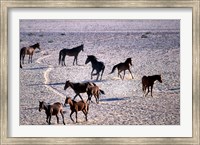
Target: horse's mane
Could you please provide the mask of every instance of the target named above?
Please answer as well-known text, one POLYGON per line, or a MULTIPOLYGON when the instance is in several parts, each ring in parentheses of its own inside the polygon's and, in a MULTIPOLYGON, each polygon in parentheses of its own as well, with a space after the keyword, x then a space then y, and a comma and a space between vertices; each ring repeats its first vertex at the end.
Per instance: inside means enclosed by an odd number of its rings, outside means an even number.
POLYGON ((37 43, 35 44, 28 47, 34 47, 39 45, 39 43, 37 43))
POLYGON ((97 58, 93 55, 88 55, 88 58, 95 60, 97 60, 97 58))
POLYGON ((131 59, 132 58, 127 58, 126 61, 130 61, 131 59))

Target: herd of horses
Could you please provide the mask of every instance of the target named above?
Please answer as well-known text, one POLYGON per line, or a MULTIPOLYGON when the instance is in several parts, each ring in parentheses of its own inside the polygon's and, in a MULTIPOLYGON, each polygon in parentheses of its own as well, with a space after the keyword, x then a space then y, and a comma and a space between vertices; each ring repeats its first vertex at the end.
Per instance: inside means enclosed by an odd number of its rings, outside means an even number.
MULTIPOLYGON (((92 96, 94 96, 97 104, 98 102, 99 104, 99 95, 101 94, 105 94, 105 92, 98 87, 94 82, 76 83, 70 82, 68 79, 65 84, 64 89, 65 90, 70 87, 70 88, 74 90, 75 94, 76 94, 72 100, 70 97, 66 97, 64 104, 57 102, 53 104, 49 104, 43 101, 41 103, 39 100, 39 110, 40 112, 43 108, 44 109, 47 117, 46 118, 46 122, 51 125, 51 115, 55 115, 57 119, 57 123, 59 123, 58 113, 59 114, 60 113, 63 119, 63 124, 65 124, 64 119, 64 115, 63 106, 69 103, 71 111, 70 116, 71 120, 74 122, 72 115, 75 111, 76 115, 76 123, 77 121, 77 114, 78 110, 83 112, 85 116, 85 120, 87 121, 87 116, 89 109, 89 105, 92 100, 92 96), (88 97, 87 101, 84 101, 81 95, 80 94, 83 93, 87 93, 88 97), (81 99, 81 101, 77 102, 76 103, 75 99, 78 95, 81 99)), ((99 75, 101 81, 105 69, 105 65, 104 62, 98 61, 96 57, 93 55, 87 55, 87 60, 86 58, 85 64, 91 63, 92 67, 91 75, 91 79, 93 79, 93 76, 97 76, 96 80, 99 80, 99 75), (93 72, 96 71, 96 73, 93 72)), ((65 48, 59 51, 59 65, 66 66, 65 61, 65 59, 66 55, 70 56, 74 56, 73 66, 74 64, 78 65, 78 56, 81 51, 84 51, 84 45, 82 44, 79 46, 75 47, 71 49, 67 49, 65 48)), ((143 96, 147 96, 150 91, 153 98, 152 92, 154 83, 157 79, 162 84, 162 80, 161 75, 154 75, 152 76, 143 76, 142 79, 142 86, 143 96)), ((132 79, 134 78, 130 69, 132 62, 131 58, 126 58, 125 62, 121 62, 113 66, 112 71, 108 74, 112 74, 117 68, 118 72, 118 77, 119 77, 123 80, 125 76, 125 71, 128 70, 131 75, 132 79), (121 76, 120 72, 124 72, 124 76, 121 76)), ((32 57, 36 48, 40 49, 40 45, 41 44, 37 43, 36 44, 26 47, 21 48, 20 53, 20 68, 22 68, 22 64, 24 64, 24 61, 25 55, 29 55, 28 63, 32 63, 32 57)))

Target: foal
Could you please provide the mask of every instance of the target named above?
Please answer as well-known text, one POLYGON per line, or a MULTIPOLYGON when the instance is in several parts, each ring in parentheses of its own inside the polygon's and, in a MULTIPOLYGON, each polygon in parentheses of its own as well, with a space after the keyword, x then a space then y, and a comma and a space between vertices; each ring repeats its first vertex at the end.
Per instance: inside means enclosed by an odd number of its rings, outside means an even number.
POLYGON ((85 101, 81 101, 77 102, 73 100, 69 97, 66 97, 64 105, 65 104, 69 104, 70 106, 71 111, 70 116, 71 119, 74 123, 73 117, 72 119, 72 115, 75 111, 76 115, 76 124, 78 122, 77 119, 77 115, 78 111, 82 111, 84 113, 86 121, 87 121, 87 116, 89 108, 89 103, 88 105, 85 101))
POLYGON ((55 115, 57 119, 57 123, 59 123, 59 119, 58 114, 60 113, 62 117, 64 126, 65 124, 63 112, 63 105, 59 102, 57 102, 51 105, 46 103, 47 102, 42 101, 41 103, 39 100, 39 111, 41 112, 42 109, 44 109, 46 114, 46 121, 50 126, 51 122, 51 116, 54 115, 55 115))
POLYGON ((92 85, 88 84, 86 91, 87 91, 88 96, 87 103, 89 101, 90 102, 93 94, 94 98, 95 97, 97 105, 99 102, 99 95, 101 94, 105 94, 105 92, 99 88, 96 84, 92 85))
POLYGON ((161 84, 162 82, 162 80, 161 75, 155 75, 151 76, 143 76, 142 79, 142 88, 145 98, 147 95, 150 91, 149 92, 149 87, 151 87, 151 95, 153 98, 152 92, 154 83, 157 79, 161 84), (148 87, 148 91, 146 94, 146 90, 148 87))

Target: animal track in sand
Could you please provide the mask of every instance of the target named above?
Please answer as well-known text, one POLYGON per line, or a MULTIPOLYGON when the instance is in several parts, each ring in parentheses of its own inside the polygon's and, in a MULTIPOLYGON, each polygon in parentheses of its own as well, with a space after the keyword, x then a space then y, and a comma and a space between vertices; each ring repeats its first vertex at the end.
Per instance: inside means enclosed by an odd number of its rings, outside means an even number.
MULTIPOLYGON (((52 65, 46 64, 48 65, 48 69, 45 71, 44 72, 44 79, 45 79, 44 83, 45 87, 53 92, 63 98, 64 97, 65 99, 65 95, 64 95, 57 90, 51 86, 49 84, 50 81, 49 76, 50 72, 54 69, 52 65)), ((42 60, 51 56, 51 54, 48 54, 48 55, 38 58, 36 62, 40 64, 42 63, 42 60)))

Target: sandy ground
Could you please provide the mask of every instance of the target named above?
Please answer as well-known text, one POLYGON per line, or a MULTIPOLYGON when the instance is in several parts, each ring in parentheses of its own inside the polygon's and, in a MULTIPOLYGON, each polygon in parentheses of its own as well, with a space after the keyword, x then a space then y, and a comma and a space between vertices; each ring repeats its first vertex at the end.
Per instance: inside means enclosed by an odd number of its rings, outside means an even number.
MULTIPOLYGON (((45 121, 46 116, 44 111, 38 112, 39 101, 45 101, 49 103, 60 102, 64 103, 65 97, 73 97, 75 94, 72 89, 63 90, 66 79, 75 82, 94 81, 101 89, 105 91, 105 95, 101 95, 99 104, 91 103, 87 123, 82 112, 78 112, 79 125, 180 125, 180 35, 179 31, 145 31, 150 33, 146 34, 147 38, 140 38, 146 32, 81 32, 83 33, 75 32, 26 32, 25 30, 20 32, 20 47, 28 46, 39 41, 42 50, 36 50, 34 55, 32 64, 27 63, 28 56, 25 59, 25 63, 20 71, 20 125, 48 125, 45 121), (72 66, 73 57, 66 57, 66 66, 58 66, 58 53, 63 48, 72 48, 81 44, 84 43, 84 51, 79 54, 78 60, 79 66, 72 66), (105 62, 105 72, 101 81, 90 80, 91 64, 84 65, 86 59, 89 54, 95 55, 99 61, 105 62), (163 83, 155 82, 152 98, 149 93, 148 97, 143 97, 141 81, 142 76, 147 75, 153 75, 156 74, 162 74, 163 83), (133 58, 131 68, 134 78, 133 80, 127 71, 124 81, 117 77, 117 70, 114 74, 109 74, 115 64, 126 61, 124 60, 129 57, 133 58)), ((70 112, 69 105, 63 109, 67 112, 64 114, 66 125, 74 125, 69 116, 70 112)), ((52 124, 57 125, 55 115, 52 118, 52 124)), ((85 92, 82 96, 86 101, 87 97, 85 92)), ((76 101, 81 100, 77 96, 76 101)), ((62 125, 61 120, 59 125, 62 125)))

